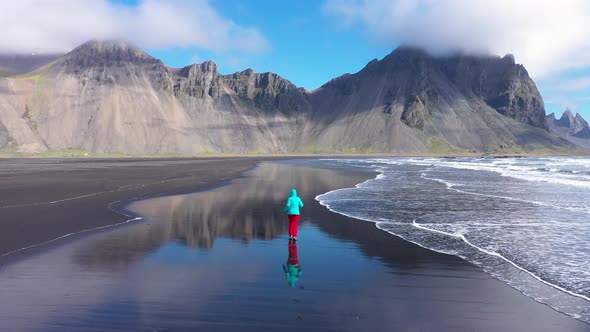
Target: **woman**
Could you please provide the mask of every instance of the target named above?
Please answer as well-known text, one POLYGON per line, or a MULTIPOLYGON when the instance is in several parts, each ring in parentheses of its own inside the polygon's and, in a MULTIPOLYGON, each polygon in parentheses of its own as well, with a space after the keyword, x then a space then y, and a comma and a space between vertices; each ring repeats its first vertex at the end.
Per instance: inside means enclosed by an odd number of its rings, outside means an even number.
POLYGON ((304 206, 302 201, 297 195, 296 189, 291 189, 291 196, 287 200, 284 210, 288 215, 289 221, 289 241, 297 241, 298 225, 300 214, 300 209, 304 206))

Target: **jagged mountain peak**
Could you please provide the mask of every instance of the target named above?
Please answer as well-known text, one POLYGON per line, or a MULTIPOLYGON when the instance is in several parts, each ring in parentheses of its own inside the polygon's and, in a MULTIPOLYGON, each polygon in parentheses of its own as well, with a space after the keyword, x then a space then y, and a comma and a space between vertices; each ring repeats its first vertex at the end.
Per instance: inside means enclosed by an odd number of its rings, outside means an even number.
POLYGON ((566 109, 563 113, 559 120, 556 121, 556 125, 568 128, 572 128, 573 125, 575 125, 575 118, 572 111, 570 109, 566 109))
POLYGON ((503 61, 509 64, 513 65, 517 64, 516 63, 514 55, 509 53, 510 54, 507 54, 503 57, 502 58, 503 61))
POLYGON ((217 72, 217 64, 213 61, 209 60, 204 62, 199 65, 202 72, 217 72))
POLYGON ((140 65, 161 63, 161 61, 153 57, 134 45, 125 41, 115 40, 91 40, 81 45, 63 56, 56 64, 58 66, 65 66, 66 72, 76 72, 86 69, 92 69, 104 67, 115 67, 127 64, 136 64, 140 65))
POLYGON ((210 60, 209 60, 199 64, 192 64, 179 69, 177 69, 177 74, 182 77, 199 76, 197 75, 208 74, 218 75, 217 68, 217 64, 210 60))
MULTIPOLYGON (((570 109, 566 109, 563 113, 560 119, 556 119, 555 115, 553 113, 547 116, 547 122, 552 131, 569 140, 573 137, 585 139, 590 139, 590 126, 580 113, 574 114, 570 109)), ((586 144, 590 147, 590 143, 586 144)), ((579 143, 578 141, 573 143, 579 143)))

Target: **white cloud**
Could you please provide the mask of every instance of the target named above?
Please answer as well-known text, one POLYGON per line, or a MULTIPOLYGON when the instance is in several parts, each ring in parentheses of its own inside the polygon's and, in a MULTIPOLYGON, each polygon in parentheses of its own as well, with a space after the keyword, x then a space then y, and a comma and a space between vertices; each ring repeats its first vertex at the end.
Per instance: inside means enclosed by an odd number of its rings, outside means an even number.
POLYGON ((560 90, 567 91, 571 92, 584 90, 590 88, 590 77, 579 77, 577 78, 573 78, 564 80, 556 84, 559 89, 560 90))
POLYGON ((0 53, 16 52, 21 53, 35 52, 40 53, 68 51, 89 39, 125 39, 145 48, 194 47, 217 51, 234 50, 248 52, 265 52, 269 47, 268 42, 256 28, 241 26, 222 16, 205 0, 172 0, 168 1, 148 0, 140 1, 139 6, 129 6, 115 5, 106 0, 17 0, 19 1, 3 1, 0 12, 0 21, 2 25, 0 32, 0 53))
POLYGON ((539 77, 590 65, 590 1, 582 0, 439 0, 326 0, 323 6, 324 12, 340 19, 346 24, 362 23, 378 40, 393 44, 406 44, 425 48, 436 55, 456 51, 475 53, 490 53, 500 55, 511 53, 515 54, 517 61, 524 64, 533 76, 539 77))

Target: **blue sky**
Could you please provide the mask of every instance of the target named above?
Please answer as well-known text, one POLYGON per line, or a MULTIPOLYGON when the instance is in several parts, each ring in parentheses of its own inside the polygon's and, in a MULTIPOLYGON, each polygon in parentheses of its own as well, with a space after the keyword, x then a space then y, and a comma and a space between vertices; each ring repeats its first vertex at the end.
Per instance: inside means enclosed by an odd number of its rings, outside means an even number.
MULTIPOLYGON (((326 13, 325 2, 315 0, 281 1, 260 0, 256 1, 221 0, 210 2, 211 6, 224 16, 240 25, 256 27, 269 42, 270 50, 257 54, 249 54, 241 52, 219 52, 198 48, 148 49, 149 53, 161 59, 169 65, 178 67, 195 62, 200 62, 211 59, 217 63, 220 72, 226 74, 252 67, 257 72, 274 72, 309 90, 317 88, 329 80, 342 74, 356 72, 361 69, 374 58, 382 58, 391 52, 400 43, 393 40, 384 40, 375 35, 369 28, 358 22, 343 22, 340 18, 326 13)), ((584 85, 584 79, 590 76, 590 68, 563 71, 557 75, 543 76, 535 80, 545 100, 547 113, 554 112, 560 116, 565 107, 570 107, 590 120, 590 81, 584 85), (581 79, 580 85, 574 84, 581 79), (566 83, 574 86, 568 87, 566 83)))
POLYGON ((514 54, 517 62, 524 64, 536 83, 545 101, 547 112, 561 113, 568 106, 590 120, 590 28, 590 1, 586 0, 338 0, 120 0, 31 0, 4 2, 0 17, 4 27, 0 32, 0 50, 6 52, 35 53, 66 52, 91 39, 126 39, 141 47, 170 66, 178 67, 213 59, 222 75, 253 67, 256 72, 274 72, 309 90, 317 88, 334 77, 358 71, 374 58, 381 59, 402 43, 424 48, 433 54, 443 54, 456 51, 468 53, 514 54))
POLYGON ((236 0, 211 1, 212 6, 239 25, 257 27, 269 42, 270 50, 257 54, 249 54, 241 52, 218 52, 195 48, 179 48, 163 50, 155 49, 148 49, 149 53, 161 59, 170 66, 180 67, 193 62, 212 60, 218 64, 219 71, 224 74, 251 68, 258 72, 274 72, 288 79, 298 86, 313 90, 333 78, 349 72, 357 72, 374 58, 382 58, 393 50, 394 45, 383 45, 370 40, 362 29, 350 29, 336 24, 322 12, 322 2, 317 0, 277 1, 262 0, 249 2, 236 0))

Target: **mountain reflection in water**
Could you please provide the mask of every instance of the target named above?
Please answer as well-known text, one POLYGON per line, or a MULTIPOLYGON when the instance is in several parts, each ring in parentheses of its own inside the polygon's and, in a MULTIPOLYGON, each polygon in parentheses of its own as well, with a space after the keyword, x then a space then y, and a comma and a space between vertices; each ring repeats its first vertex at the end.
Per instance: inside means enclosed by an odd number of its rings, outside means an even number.
MULTIPOLYGON (((130 210, 145 217, 147 221, 93 240, 84 245, 84 249, 74 252, 74 260, 82 266, 98 268, 115 269, 124 268, 171 241, 198 248, 211 249, 217 238, 227 238, 247 242, 253 240, 270 240, 286 233, 288 228, 288 220, 282 209, 292 187, 296 186, 304 202, 312 202, 317 194, 326 192, 332 189, 352 186, 360 180, 358 176, 351 177, 344 172, 293 166, 273 163, 265 163, 246 174, 246 178, 237 179, 230 185, 199 193, 150 199, 136 202, 129 206, 130 210)), ((304 207, 301 220, 302 224, 307 223, 304 207)))

